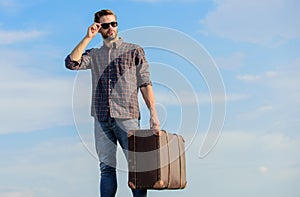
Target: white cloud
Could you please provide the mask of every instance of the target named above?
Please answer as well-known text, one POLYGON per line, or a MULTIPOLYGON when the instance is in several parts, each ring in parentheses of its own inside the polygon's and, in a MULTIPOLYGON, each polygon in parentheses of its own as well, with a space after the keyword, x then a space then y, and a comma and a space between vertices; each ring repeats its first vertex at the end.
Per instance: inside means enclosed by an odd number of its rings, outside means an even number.
POLYGON ((201 22, 204 26, 204 30, 206 33, 210 33, 237 41, 243 41, 260 44, 273 46, 289 40, 295 39, 300 37, 300 27, 297 18, 300 18, 300 12, 298 12, 299 6, 299 1, 291 0, 268 0, 262 1, 256 0, 250 1, 228 0, 216 0, 216 8, 207 15, 201 22))
POLYGON ((0 182, 0 196, 11 197, 51 197, 55 196, 59 197, 68 196, 96 196, 98 191, 98 161, 89 155, 82 145, 77 136, 71 137, 60 137, 46 141, 42 141, 37 144, 31 144, 31 146, 21 149, 17 148, 15 152, 12 150, 0 151, 0 155, 7 159, 0 164, 0 171, 1 175, 0 182))
POLYGON ((248 81, 256 81, 262 77, 259 75, 252 75, 246 74, 248 75, 237 75, 237 79, 239 80, 248 81))
POLYGON ((266 106, 261 106, 259 109, 259 111, 264 112, 271 111, 275 108, 273 106, 269 105, 264 105, 266 106))
POLYGON ((0 28, 0 44, 12 44, 25 41, 32 40, 39 38, 45 34, 45 33, 40 31, 34 30, 25 31, 23 30, 13 31, 1 30, 0 28))
POLYGON ((265 166, 261 166, 257 169, 263 174, 266 174, 269 170, 269 168, 265 166))
POLYGON ((55 79, 33 78, 29 81, 24 78, 19 77, 17 81, 13 81, 11 84, 7 83, 2 85, 1 88, 2 95, 0 99, 2 125, 0 127, 0 133, 21 132, 26 132, 34 130, 43 129, 57 125, 66 124, 70 124, 72 115, 71 112, 71 99, 72 83, 66 80, 57 78, 55 79), (4 89, 3 85, 7 85, 4 89))
MULTIPOLYGON (((236 165, 251 166, 252 170, 262 169, 262 171, 269 171, 272 169, 283 171, 288 170, 287 168, 292 168, 299 163, 300 159, 298 155, 298 151, 300 147, 300 141, 299 137, 293 137, 289 136, 284 133, 263 133, 263 129, 258 132, 254 132, 250 130, 244 130, 228 131, 225 127, 220 138, 214 150, 207 156, 208 161, 211 159, 220 159, 221 162, 225 162, 220 166, 229 164, 236 165), (282 165, 282 169, 278 168, 282 165)), ((300 170, 298 167, 298 173, 300 176, 300 170)))
POLYGON ((4 12, 16 12, 20 7, 20 5, 14 0, 0 0, 0 10, 2 10, 4 12))
POLYGON ((265 73, 266 77, 270 78, 278 76, 278 72, 273 71, 269 71, 265 73))
POLYGON ((153 3, 163 3, 168 2, 177 3, 175 2, 180 3, 185 3, 194 2, 197 0, 129 0, 131 1, 138 2, 153 3))
POLYGON ((270 80, 270 78, 275 78, 279 76, 279 73, 276 71, 268 71, 262 74, 252 75, 253 74, 238 75, 235 77, 239 80, 243 81, 254 82, 266 80, 270 80))
POLYGON ((155 95, 157 102, 167 106, 168 105, 195 105, 199 104, 200 105, 209 104, 213 102, 233 102, 241 100, 247 99, 248 96, 244 94, 230 93, 225 94, 227 95, 211 95, 208 93, 187 92, 186 92, 182 91, 180 92, 176 92, 176 95, 168 94, 168 92, 156 92, 155 95))
MULTIPOLYGON (((264 194, 275 192, 274 197, 282 197, 281 192, 287 192, 292 193, 291 197, 296 197, 300 172, 299 164, 300 160, 299 154, 300 142, 299 138, 292 138, 282 133, 271 133, 262 135, 251 131, 229 131, 225 130, 215 148, 203 159, 198 159, 198 153, 201 142, 204 136, 203 134, 198 134, 192 143, 186 140, 186 145, 190 145, 186 151, 188 188, 180 191, 169 191, 164 193, 164 196, 170 197, 191 196, 197 196, 200 187, 203 196, 209 196, 213 197, 224 196, 240 196, 240 193, 247 191, 246 197, 257 196, 268 196, 264 194), (280 187, 273 187, 279 185, 280 183, 280 187), (261 190, 262 187, 266 189, 261 190)), ((87 196, 96 196, 98 192, 99 177, 97 160, 88 153, 83 147, 77 136, 67 138, 52 139, 15 152, 11 150, 0 152, 1 156, 6 158, 1 164, 0 194, 11 194, 6 197, 16 197, 12 194, 20 195, 29 194, 25 197, 52 197, 54 196, 61 197, 70 195, 74 197, 87 196), (20 188, 14 190, 8 188, 20 188)), ((130 191, 126 185, 128 173, 122 171, 118 171, 118 182, 119 180, 118 196, 130 196, 130 191)), ((149 195, 154 196, 158 195, 157 191, 149 191, 149 195)), ((189 133, 182 133, 186 139, 190 138, 189 133)))
POLYGON ((0 196, 3 197, 34 197, 34 196, 32 192, 21 192, 15 191, 17 192, 0 192, 0 196))
POLYGON ((25 1, 27 2, 16 0, 0 0, 0 9, 2 13, 10 15, 14 15, 21 14, 19 13, 25 9, 23 8, 29 8, 38 3, 40 3, 39 1, 31 0, 25 1))
POLYGON ((71 108, 72 104, 72 99, 73 79, 68 77, 57 77, 40 72, 36 72, 36 70, 30 71, 29 67, 33 68, 32 64, 37 65, 30 58, 31 56, 29 52, 8 51, 0 58, 1 64, 4 65, 0 74, 1 81, 0 88, 1 93, 0 102, 0 106, 1 110, 0 114, 1 120, 0 129, 0 133, 25 132, 52 127, 57 125, 70 124, 72 121, 72 112, 71 108))
POLYGON ((161 0, 130 0, 136 2, 141 2, 152 3, 161 2, 161 0))
MULTIPOLYGON (((273 88, 285 89, 289 91, 300 92, 298 91, 297 91, 300 87, 299 85, 300 81, 298 74, 300 71, 300 60, 299 58, 297 59, 290 60, 281 65, 278 65, 278 69, 275 71, 276 75, 276 77, 272 78, 272 80, 270 84, 273 88)), ((275 74, 271 72, 270 74, 270 72, 266 74, 269 76, 271 75, 273 77, 275 74)))
POLYGON ((290 134, 297 133, 299 126, 299 117, 300 97, 300 79, 298 75, 300 71, 299 63, 299 59, 295 59, 284 63, 281 65, 274 65, 275 70, 270 70, 263 73, 246 75, 238 75, 237 79, 248 83, 244 83, 245 87, 241 93, 246 92, 249 96, 249 102, 253 101, 255 103, 248 103, 235 109, 237 113, 234 117, 240 121, 234 121, 230 124, 236 127, 243 128, 247 127, 256 130, 263 127, 265 131, 277 131, 282 132, 284 131, 290 134))
POLYGON ((236 52, 226 57, 219 57, 215 58, 218 66, 222 68, 231 69, 235 69, 241 67, 245 64, 245 59, 246 55, 244 53, 240 52, 236 52))

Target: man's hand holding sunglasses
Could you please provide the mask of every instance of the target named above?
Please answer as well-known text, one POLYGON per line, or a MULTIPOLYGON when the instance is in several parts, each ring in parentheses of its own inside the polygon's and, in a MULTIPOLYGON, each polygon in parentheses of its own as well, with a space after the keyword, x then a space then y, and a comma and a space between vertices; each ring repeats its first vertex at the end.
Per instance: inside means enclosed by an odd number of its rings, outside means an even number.
POLYGON ((113 28, 118 26, 118 23, 115 21, 108 23, 96 23, 96 22, 94 23, 88 28, 87 37, 92 39, 93 38, 95 37, 100 30, 101 28, 105 30, 108 29, 109 29, 110 26, 113 27, 113 28))
POLYGON ((88 29, 86 37, 91 39, 95 37, 100 30, 101 28, 101 23, 96 23, 96 22, 92 24, 92 25, 88 27, 88 29))

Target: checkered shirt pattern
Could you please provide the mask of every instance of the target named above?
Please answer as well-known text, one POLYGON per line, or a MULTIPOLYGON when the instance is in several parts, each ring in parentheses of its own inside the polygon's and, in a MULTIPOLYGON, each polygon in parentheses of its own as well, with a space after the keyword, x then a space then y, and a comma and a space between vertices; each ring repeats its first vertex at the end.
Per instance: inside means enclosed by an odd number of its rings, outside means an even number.
POLYGON ((65 60, 65 64, 68 69, 75 70, 80 70, 91 69, 92 75, 92 96, 91 115, 95 117, 100 121, 107 121, 108 116, 125 119, 134 118, 139 118, 140 114, 138 100, 138 88, 144 86, 151 85, 149 69, 149 66, 147 62, 143 48, 135 44, 124 42, 121 38, 115 42, 111 48, 110 48, 104 44, 101 48, 94 48, 86 50, 79 62, 71 61, 69 54, 65 60))

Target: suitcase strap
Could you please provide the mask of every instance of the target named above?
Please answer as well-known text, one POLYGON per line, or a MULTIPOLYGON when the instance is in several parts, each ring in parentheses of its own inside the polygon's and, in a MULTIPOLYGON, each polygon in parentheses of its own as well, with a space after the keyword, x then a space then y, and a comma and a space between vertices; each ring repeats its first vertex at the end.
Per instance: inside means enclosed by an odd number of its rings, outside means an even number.
MULTIPOLYGON (((168 172, 169 170, 168 177, 168 185, 167 187, 168 189, 171 185, 171 162, 174 162, 172 161, 171 160, 170 145, 169 141, 170 143, 168 132, 164 130, 166 133, 166 137, 168 153, 168 172)), ((178 161, 179 161, 180 181, 180 188, 183 187, 182 182, 183 184, 182 170, 181 172, 182 166, 182 161, 181 163, 182 158, 182 154, 183 154, 180 146, 179 143, 178 144, 179 156, 178 161)), ((177 134, 173 134, 176 136, 178 143, 180 139, 178 135, 177 134)))
POLYGON ((174 135, 177 137, 178 141, 178 145, 179 155, 179 159, 178 157, 179 162, 180 176, 180 189, 183 185, 182 186, 183 180, 183 179, 182 172, 183 174, 182 169, 182 163, 184 163, 180 160, 182 160, 182 156, 183 152, 181 152, 181 148, 179 143, 180 139, 180 137, 176 134, 174 135))
POLYGON ((169 171, 168 176, 168 184, 167 188, 171 187, 170 186, 171 180, 170 182, 171 178, 171 158, 170 154, 171 155, 170 151, 169 136, 167 132, 165 130, 166 134, 167 147, 168 153, 168 173, 169 171))

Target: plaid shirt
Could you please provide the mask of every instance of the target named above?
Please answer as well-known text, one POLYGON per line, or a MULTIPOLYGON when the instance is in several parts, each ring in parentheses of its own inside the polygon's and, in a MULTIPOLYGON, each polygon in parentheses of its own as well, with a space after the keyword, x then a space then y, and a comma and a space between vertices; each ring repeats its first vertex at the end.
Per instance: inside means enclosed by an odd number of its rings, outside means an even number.
POLYGON ((101 48, 93 48, 85 51, 81 59, 77 62, 71 60, 69 54, 65 60, 65 64, 67 68, 72 70, 79 69, 91 69, 92 75, 92 98, 91 115, 98 118, 99 121, 106 121, 109 115, 115 118, 139 118, 140 114, 137 95, 138 93, 138 88, 144 86, 151 85, 150 76, 147 60, 146 61, 144 50, 139 46, 131 43, 123 42, 121 38, 115 42, 111 48, 110 48, 104 44, 101 48))

